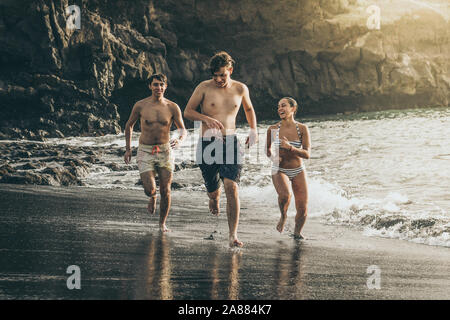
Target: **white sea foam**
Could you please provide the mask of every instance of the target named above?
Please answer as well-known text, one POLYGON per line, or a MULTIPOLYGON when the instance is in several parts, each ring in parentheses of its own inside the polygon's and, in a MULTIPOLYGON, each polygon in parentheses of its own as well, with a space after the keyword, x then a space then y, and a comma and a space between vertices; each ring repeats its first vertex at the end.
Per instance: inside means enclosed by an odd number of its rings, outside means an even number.
MULTIPOLYGON (((345 192, 338 186, 319 178, 311 178, 308 182, 308 192, 309 196, 308 203, 308 215, 314 217, 323 216, 338 211, 342 212, 349 211, 358 210, 368 201, 355 198, 349 199, 345 196, 345 192)), ((241 188, 241 196, 244 200, 261 204, 269 207, 278 208, 278 196, 272 183, 262 186, 251 185, 241 188)), ((288 216, 295 216, 296 212, 295 205, 294 196, 291 189, 291 197, 292 197, 288 211, 288 216)))
POLYGON ((396 192, 390 192, 385 199, 387 202, 395 204, 406 204, 410 203, 410 201, 406 195, 396 192))
MULTIPOLYGON (((433 212, 410 212, 401 208, 411 203, 406 195, 396 192, 391 192, 381 199, 369 198, 348 197, 345 191, 337 185, 326 181, 320 178, 311 178, 308 182, 308 191, 309 195, 308 206, 308 217, 320 217, 325 222, 330 224, 364 226, 363 234, 367 236, 377 236, 401 239, 423 244, 450 247, 450 220, 447 213, 440 208, 434 208, 433 212)), ((270 184, 262 187, 254 185, 244 186, 241 191, 242 202, 249 203, 257 203, 266 207, 275 214, 279 213, 277 195, 274 186, 270 184)), ((296 212, 293 195, 288 211, 288 216, 295 216, 296 212)))

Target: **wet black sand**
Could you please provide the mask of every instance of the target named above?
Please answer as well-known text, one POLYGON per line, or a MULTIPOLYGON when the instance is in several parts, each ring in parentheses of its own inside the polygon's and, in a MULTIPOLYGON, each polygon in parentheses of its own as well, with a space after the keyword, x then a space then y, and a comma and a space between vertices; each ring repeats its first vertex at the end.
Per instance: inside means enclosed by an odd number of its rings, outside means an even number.
POLYGON ((146 198, 142 191, 89 189, 82 187, 21 186, 2 184, 0 188, 0 299, 450 299, 450 252, 448 248, 427 246, 399 240, 365 237, 357 229, 324 225, 314 219, 308 220, 304 230, 310 240, 298 242, 289 237, 289 231, 281 235, 275 231, 278 213, 253 203, 241 202, 242 212, 239 233, 246 246, 240 250, 227 248, 226 215, 224 211, 218 221, 207 212, 206 194, 200 192, 172 191, 173 200, 168 225, 173 231, 163 236, 157 229, 157 217, 151 217, 145 212, 146 198), (81 289, 68 290, 66 282, 69 276, 65 271, 69 265, 78 265, 81 271, 81 289), (375 264, 381 272, 379 289, 368 289, 366 269, 375 264), (216 240, 205 240, 217 226, 216 240))

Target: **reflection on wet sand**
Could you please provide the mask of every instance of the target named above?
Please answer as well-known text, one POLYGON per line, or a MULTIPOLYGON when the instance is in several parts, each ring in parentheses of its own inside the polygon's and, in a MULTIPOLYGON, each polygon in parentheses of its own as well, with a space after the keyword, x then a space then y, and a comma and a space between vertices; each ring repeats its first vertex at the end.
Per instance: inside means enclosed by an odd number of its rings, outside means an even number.
POLYGON ((163 234, 150 235, 142 242, 142 248, 146 253, 143 259, 137 260, 136 275, 137 279, 134 290, 134 299, 156 299, 160 300, 183 299, 196 299, 200 297, 207 299, 225 299, 234 300, 239 299, 240 289, 239 269, 243 252, 237 252, 221 248, 212 243, 199 251, 191 250, 185 248, 173 247, 174 243, 170 236, 163 234))
POLYGON ((278 299, 304 299, 308 296, 307 287, 305 283, 305 251, 302 243, 288 244, 280 242, 266 252, 267 263, 264 268, 268 273, 269 277, 254 273, 259 267, 260 260, 253 259, 255 252, 243 250, 237 251, 226 249, 212 242, 197 248, 193 243, 193 247, 177 246, 177 242, 169 236, 162 234, 148 236, 143 243, 143 249, 146 253, 138 263, 137 270, 137 280, 134 290, 134 299, 156 299, 160 300, 183 299, 217 299, 236 300, 246 297, 262 297, 278 299), (267 282, 271 277, 275 281, 267 282))
POLYGON ((211 256, 213 257, 211 267, 212 265, 211 272, 211 285, 210 298, 214 300, 216 300, 220 299, 219 294, 219 282, 220 284, 219 276, 219 272, 218 268, 219 268, 218 254, 216 250, 215 249, 211 256))
POLYGON ((239 272, 240 256, 240 252, 238 253, 233 252, 231 255, 230 268, 229 276, 228 297, 229 300, 237 300, 239 297, 239 272))
POLYGON ((275 269, 277 273, 276 281, 277 297, 281 299, 303 299, 307 296, 306 291, 306 286, 303 280, 304 270, 304 264, 302 252, 302 244, 298 241, 293 248, 288 248, 280 244, 277 254, 275 269))
POLYGON ((211 281, 210 299, 216 300, 221 299, 235 300, 239 299, 239 292, 240 288, 239 281, 239 268, 241 260, 242 252, 234 251, 223 253, 217 248, 213 248, 214 252, 211 252, 211 270, 210 274, 211 276, 210 282, 211 281))
POLYGON ((143 284, 137 286, 136 298, 142 298, 166 300, 173 300, 173 293, 171 280, 172 270, 169 240, 165 234, 159 232, 159 235, 155 236, 150 235, 148 246, 148 253, 145 260, 143 274, 143 284))

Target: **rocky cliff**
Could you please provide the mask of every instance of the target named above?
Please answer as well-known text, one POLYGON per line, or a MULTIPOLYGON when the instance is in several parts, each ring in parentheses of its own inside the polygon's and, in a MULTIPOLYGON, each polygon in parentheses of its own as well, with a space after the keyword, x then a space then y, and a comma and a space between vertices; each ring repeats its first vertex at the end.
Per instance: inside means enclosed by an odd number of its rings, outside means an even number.
POLYGON ((297 98, 305 113, 332 113, 422 106, 448 106, 450 93, 449 1, 383 0, 374 1, 356 0, 217 0, 138 0, 134 1, 90 0, 75 1, 61 0, 44 1, 2 0, 0 6, 0 138, 23 138, 34 139, 67 135, 119 133, 135 101, 149 95, 146 81, 153 72, 166 72, 170 80, 167 96, 177 102, 183 109, 192 91, 199 82, 210 77, 207 65, 210 55, 219 50, 227 50, 237 62, 233 78, 247 83, 259 119, 276 117, 274 109, 279 98, 288 95, 297 98), (80 7, 80 29, 67 28, 69 16, 65 10, 70 4, 80 7), (380 10, 381 21, 379 30, 367 26, 372 14, 366 8, 375 4, 380 10))

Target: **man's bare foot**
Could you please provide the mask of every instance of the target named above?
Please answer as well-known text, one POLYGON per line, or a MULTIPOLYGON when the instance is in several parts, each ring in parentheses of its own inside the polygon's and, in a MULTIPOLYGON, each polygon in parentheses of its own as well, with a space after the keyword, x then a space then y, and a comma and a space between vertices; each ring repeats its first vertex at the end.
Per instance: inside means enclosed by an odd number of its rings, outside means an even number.
POLYGON ((244 244, 235 237, 230 237, 229 239, 229 243, 230 247, 243 247, 244 244))
POLYGON ((218 216, 220 212, 219 211, 219 200, 217 199, 210 199, 209 202, 209 207, 210 213, 216 216, 218 216))
POLYGON ((163 225, 160 225, 160 231, 164 233, 166 232, 170 232, 170 228, 169 230, 165 224, 161 224, 163 225))
POLYGON ((281 216, 276 228, 277 230, 277 231, 281 233, 284 229, 286 221, 287 215, 283 215, 281 216))
POLYGON ((147 208, 148 212, 152 215, 154 215, 156 211, 156 196, 154 197, 150 197, 149 200, 147 208))

